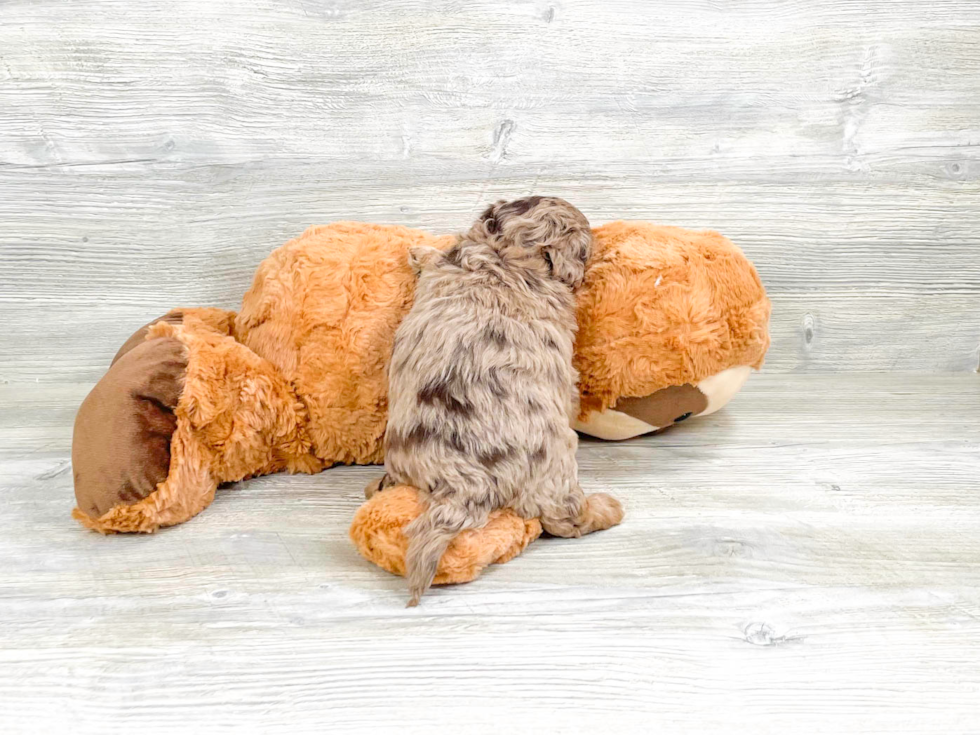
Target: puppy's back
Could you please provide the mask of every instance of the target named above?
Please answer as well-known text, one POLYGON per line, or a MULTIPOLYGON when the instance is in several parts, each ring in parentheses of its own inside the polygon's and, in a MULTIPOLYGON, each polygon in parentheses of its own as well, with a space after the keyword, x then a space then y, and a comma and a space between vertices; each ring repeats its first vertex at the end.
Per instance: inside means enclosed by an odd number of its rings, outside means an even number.
POLYGON ((429 509, 406 529, 411 540, 406 560, 414 602, 429 585, 446 545, 459 531, 484 524, 490 511, 511 503, 531 478, 551 474, 559 481, 575 480, 574 456, 575 436, 567 423, 574 408, 576 376, 572 363, 575 322, 572 284, 582 280, 574 264, 583 270, 589 247, 580 244, 581 229, 590 237, 588 223, 580 214, 568 223, 550 222, 544 230, 556 233, 550 241, 527 239, 529 211, 513 204, 491 206, 467 235, 446 252, 414 249, 410 258, 420 272, 415 303, 398 330, 390 368, 389 421, 386 437, 386 469, 392 481, 416 485, 427 497, 429 509))

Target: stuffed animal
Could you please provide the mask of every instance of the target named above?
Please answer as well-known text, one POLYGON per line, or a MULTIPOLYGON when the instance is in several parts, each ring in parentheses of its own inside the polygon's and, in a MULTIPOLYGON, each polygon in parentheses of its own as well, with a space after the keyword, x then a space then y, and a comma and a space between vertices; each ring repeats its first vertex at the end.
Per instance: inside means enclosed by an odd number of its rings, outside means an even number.
MULTIPOLYGON (((260 266, 238 313, 208 308, 176 310, 138 330, 119 350, 108 371, 83 402, 76 418, 72 449, 77 521, 99 532, 147 532, 186 521, 207 507, 220 484, 280 471, 315 473, 336 464, 381 464, 386 416, 386 367, 398 323, 411 306, 415 279, 406 259, 410 245, 450 246, 454 239, 404 227, 341 222, 312 228, 272 253, 260 266)), ((578 299, 578 334, 575 363, 580 375, 581 411, 574 425, 580 432, 613 441, 659 431, 675 423, 719 410, 742 387, 751 369, 760 367, 768 344, 769 302, 755 270, 738 248, 721 235, 637 222, 614 222, 594 229, 595 246, 578 299)), ((461 533, 443 557, 435 583, 460 582, 475 578, 486 565, 512 559, 542 532, 538 521, 501 511, 482 529, 461 533)), ((356 513, 350 535, 362 556, 390 571, 402 574, 406 542, 401 530, 419 511, 416 490, 402 486, 379 492, 356 513)))

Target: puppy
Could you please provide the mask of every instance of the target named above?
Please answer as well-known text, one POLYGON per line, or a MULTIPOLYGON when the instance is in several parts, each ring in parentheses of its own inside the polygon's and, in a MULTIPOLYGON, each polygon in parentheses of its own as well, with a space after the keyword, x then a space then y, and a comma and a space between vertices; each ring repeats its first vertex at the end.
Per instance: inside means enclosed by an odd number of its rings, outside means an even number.
POLYGON ((577 436, 568 423, 578 412, 577 372, 571 364, 576 327, 574 290, 581 284, 593 241, 588 221, 578 209, 558 197, 535 197, 493 204, 447 252, 420 245, 411 249, 408 261, 419 274, 414 304, 397 331, 389 371, 389 416, 385 440, 385 476, 367 486, 366 496, 397 483, 418 487, 426 506, 422 514, 407 526, 406 573, 413 607, 431 584, 446 546, 462 530, 484 526, 491 511, 509 506, 525 518, 539 517, 545 530, 555 536, 576 537, 618 524, 624 515, 619 502, 605 493, 585 496, 577 480, 577 436))

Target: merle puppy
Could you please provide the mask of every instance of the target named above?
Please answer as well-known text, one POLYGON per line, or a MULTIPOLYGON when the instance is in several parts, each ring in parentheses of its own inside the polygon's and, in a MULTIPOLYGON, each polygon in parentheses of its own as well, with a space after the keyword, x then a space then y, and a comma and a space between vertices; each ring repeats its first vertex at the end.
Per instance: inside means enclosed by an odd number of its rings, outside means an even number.
POLYGON ((577 373, 571 362, 576 328, 574 290, 581 284, 593 241, 589 223, 579 210, 558 197, 535 197, 492 205, 448 252, 425 246, 412 247, 408 259, 419 275, 414 304, 397 331, 389 373, 389 416, 385 441, 385 476, 365 489, 368 496, 391 485, 406 484, 419 488, 427 507, 406 529, 409 542, 405 565, 413 607, 431 584, 441 557, 453 537, 465 529, 483 527, 491 510, 509 507, 525 518, 539 517, 545 530, 556 536, 576 537, 618 524, 624 515, 619 502, 607 494, 584 495, 577 479, 577 436, 568 424, 578 411, 577 373))

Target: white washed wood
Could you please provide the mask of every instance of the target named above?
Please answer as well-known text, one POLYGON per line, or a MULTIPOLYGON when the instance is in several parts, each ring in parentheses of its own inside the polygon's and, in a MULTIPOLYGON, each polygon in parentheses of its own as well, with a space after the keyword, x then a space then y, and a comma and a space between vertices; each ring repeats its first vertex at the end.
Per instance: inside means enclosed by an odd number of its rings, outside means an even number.
POLYGON ((746 248, 775 299, 770 371, 964 371, 978 368, 980 191, 980 6, 968 0, 933 3, 767 0, 730 5, 678 2, 387 2, 87 0, 0 4, 0 301, 3 317, 0 381, 94 380, 129 331, 173 305, 236 305, 263 255, 310 224, 345 218, 399 222, 443 231, 463 226, 489 198, 552 190, 577 202, 596 222, 628 216, 719 229, 746 248))
POLYGON ((878 732, 971 732, 980 718, 980 519, 975 490, 980 460, 978 357, 980 277, 980 6, 970 0, 674 2, 422 2, 10 0, 0 4, 0 502, 0 730, 5 732, 226 730, 351 731, 569 731, 878 732), (553 190, 578 203, 596 223, 625 216, 720 229, 754 259, 774 299, 773 346, 766 368, 725 411, 654 438, 616 445, 587 441, 580 448, 583 483, 624 498, 628 521, 613 531, 575 542, 544 540, 472 585, 435 592, 416 612, 403 610, 403 584, 359 559, 345 534, 370 468, 343 468, 313 476, 263 478, 222 492, 206 515, 151 538, 98 537, 73 524, 69 447, 74 409, 131 329, 176 304, 236 306, 262 256, 309 224, 349 217, 446 230, 461 227, 490 198, 553 190))
POLYGON ((72 413, 87 385, 0 386, 0 621, 0 727, 6 732, 140 730, 280 729, 294 733, 331 731, 468 732, 532 731, 604 732, 612 722, 625 731, 812 732, 972 732, 980 717, 980 510, 975 499, 980 461, 980 376, 761 375, 724 411, 657 437, 615 445, 588 440, 579 448, 584 486, 614 492, 627 503, 627 521, 615 530, 577 541, 539 540, 515 563, 495 568, 474 584, 436 591, 416 610, 404 610, 404 584, 358 558, 345 532, 371 468, 338 468, 314 476, 266 477, 221 492, 213 506, 191 522, 150 537, 100 537, 70 523, 71 479, 67 453, 72 413))

